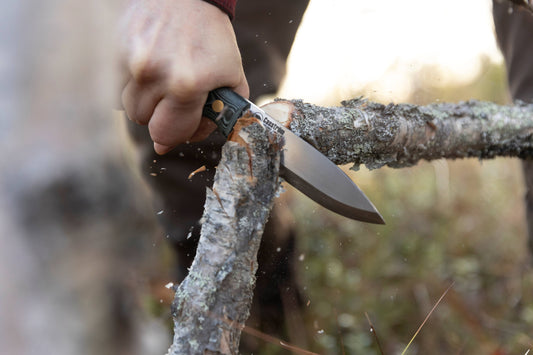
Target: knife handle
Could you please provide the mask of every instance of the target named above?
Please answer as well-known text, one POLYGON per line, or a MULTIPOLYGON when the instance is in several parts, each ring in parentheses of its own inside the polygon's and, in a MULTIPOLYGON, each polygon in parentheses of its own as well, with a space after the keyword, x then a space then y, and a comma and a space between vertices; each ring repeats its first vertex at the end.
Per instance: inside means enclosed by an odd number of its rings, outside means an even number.
POLYGON ((250 102, 229 88, 220 88, 209 92, 208 97, 203 109, 203 116, 213 120, 217 125, 219 130, 227 137, 231 132, 236 122, 250 107, 250 102))

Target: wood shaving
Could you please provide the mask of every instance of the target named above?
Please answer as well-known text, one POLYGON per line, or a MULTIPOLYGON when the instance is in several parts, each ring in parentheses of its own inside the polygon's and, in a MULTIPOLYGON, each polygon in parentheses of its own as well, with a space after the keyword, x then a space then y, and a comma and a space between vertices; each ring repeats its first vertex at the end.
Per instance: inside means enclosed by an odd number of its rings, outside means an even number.
POLYGON ((195 175, 199 173, 207 170, 206 166, 204 165, 194 171, 190 173, 190 176, 189 174, 188 178, 190 181, 195 175))

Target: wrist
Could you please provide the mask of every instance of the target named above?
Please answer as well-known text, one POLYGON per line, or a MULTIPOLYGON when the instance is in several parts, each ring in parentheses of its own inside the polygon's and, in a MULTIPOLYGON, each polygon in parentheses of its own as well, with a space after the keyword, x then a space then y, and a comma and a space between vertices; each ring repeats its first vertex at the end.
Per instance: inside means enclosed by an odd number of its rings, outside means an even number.
POLYGON ((229 16, 232 21, 235 15, 235 9, 237 1, 238 0, 202 0, 210 4, 217 7, 223 11, 229 16))

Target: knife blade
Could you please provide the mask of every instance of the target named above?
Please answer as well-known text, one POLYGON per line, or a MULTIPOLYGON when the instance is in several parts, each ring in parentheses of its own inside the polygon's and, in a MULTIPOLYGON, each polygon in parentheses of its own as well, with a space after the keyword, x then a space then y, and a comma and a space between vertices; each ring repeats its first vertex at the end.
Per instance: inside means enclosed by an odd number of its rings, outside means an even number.
POLYGON ((268 115, 265 111, 228 88, 220 88, 210 92, 203 110, 203 116, 213 120, 217 125, 220 131, 227 137, 231 132, 237 120, 247 112, 260 120, 265 127, 274 133, 282 136, 284 140, 284 148, 281 161, 280 176, 297 189, 316 202, 333 212, 352 219, 370 223, 381 224, 385 223, 381 215, 370 201, 352 180, 336 165, 312 146, 268 115))

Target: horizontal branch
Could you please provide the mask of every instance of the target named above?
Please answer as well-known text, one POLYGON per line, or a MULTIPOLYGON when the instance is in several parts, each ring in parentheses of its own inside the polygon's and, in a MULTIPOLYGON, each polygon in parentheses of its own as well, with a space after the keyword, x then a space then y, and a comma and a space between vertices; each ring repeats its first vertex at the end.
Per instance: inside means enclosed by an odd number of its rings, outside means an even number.
POLYGON ((471 101, 456 103, 439 103, 422 106, 406 104, 394 104, 384 105, 363 99, 344 101, 342 107, 322 107, 305 103, 299 100, 291 101, 278 100, 265 106, 265 110, 275 113, 277 119, 289 125, 291 130, 314 146, 335 163, 339 165, 353 163, 356 170, 363 163, 370 169, 375 169, 386 165, 395 168, 411 166, 422 160, 449 159, 472 157, 484 159, 500 156, 527 158, 533 157, 533 105, 519 102, 511 106, 503 106, 487 102, 471 101))

